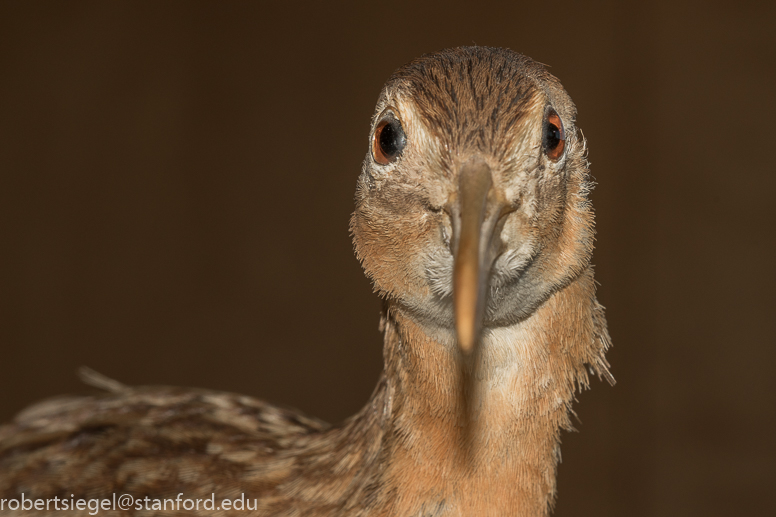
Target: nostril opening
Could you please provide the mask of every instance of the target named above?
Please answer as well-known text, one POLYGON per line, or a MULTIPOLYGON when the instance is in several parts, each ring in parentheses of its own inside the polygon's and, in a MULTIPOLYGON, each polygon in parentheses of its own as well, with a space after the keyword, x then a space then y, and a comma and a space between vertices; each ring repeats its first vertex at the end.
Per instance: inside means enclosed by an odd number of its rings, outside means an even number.
POLYGON ((449 248, 452 254, 454 254, 454 229, 455 227, 452 222, 452 215, 446 208, 442 214, 440 224, 443 241, 445 245, 449 248))
POLYGON ((459 231, 460 233, 460 214, 456 203, 449 203, 442 208, 442 212, 441 225, 445 244, 449 249, 450 253, 455 257, 459 231))

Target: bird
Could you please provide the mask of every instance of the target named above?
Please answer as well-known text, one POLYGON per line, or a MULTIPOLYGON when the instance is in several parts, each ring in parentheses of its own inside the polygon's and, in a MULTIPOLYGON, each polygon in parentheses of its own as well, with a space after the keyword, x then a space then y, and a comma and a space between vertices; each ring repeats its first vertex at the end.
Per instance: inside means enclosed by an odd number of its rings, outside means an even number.
POLYGON ((587 388, 592 375, 615 384, 605 354, 611 344, 604 309, 597 300, 592 260, 595 232, 586 141, 576 125, 576 108, 561 84, 542 64, 509 49, 471 45, 424 55, 397 69, 382 88, 371 122, 366 154, 358 180, 350 229, 357 257, 383 303, 379 326, 383 336, 384 367, 369 401, 357 414, 336 425, 244 395, 191 388, 126 385, 85 368, 83 380, 102 390, 94 395, 57 397, 29 407, 0 428, 0 515, 26 514, 43 516, 84 515, 96 501, 101 515, 405 516, 549 516, 554 508, 561 430, 571 430, 575 392, 587 388))

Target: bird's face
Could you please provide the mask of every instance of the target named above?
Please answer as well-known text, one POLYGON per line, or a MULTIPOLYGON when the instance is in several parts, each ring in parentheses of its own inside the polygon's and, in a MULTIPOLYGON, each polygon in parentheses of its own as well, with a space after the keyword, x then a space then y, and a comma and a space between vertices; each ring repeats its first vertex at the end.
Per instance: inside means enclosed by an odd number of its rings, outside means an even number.
POLYGON ((510 51, 473 47, 424 57, 399 70, 385 87, 378 102, 372 124, 369 149, 358 184, 356 209, 351 226, 357 253, 377 290, 434 333, 454 335, 465 352, 478 340, 482 329, 511 325, 529 316, 553 292, 566 284, 587 267, 592 249, 593 217, 587 198, 589 187, 584 149, 574 126, 574 107, 561 85, 538 64, 510 51))

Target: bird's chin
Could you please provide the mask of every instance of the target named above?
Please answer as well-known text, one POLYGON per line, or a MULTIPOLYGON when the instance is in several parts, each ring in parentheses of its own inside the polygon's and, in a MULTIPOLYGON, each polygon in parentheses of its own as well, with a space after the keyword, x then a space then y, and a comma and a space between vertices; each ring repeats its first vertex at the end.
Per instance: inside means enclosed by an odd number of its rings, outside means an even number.
MULTIPOLYGON (((540 248, 526 238, 520 246, 509 248, 497 256, 492 262, 483 324, 483 330, 511 326, 528 318, 549 295, 544 284, 533 267, 540 248)), ((453 257, 448 247, 440 243, 434 243, 433 250, 420 261, 425 274, 421 285, 415 285, 416 289, 405 290, 397 298, 396 293, 386 294, 404 314, 433 334, 441 337, 450 333, 455 334, 455 322, 453 302, 453 284, 452 280, 454 263, 453 257)))

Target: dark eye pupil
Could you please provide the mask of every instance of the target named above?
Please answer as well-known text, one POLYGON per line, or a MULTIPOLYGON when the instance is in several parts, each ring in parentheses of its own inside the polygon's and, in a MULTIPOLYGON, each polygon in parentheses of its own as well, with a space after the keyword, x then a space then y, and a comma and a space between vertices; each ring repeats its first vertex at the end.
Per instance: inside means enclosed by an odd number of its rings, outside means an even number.
POLYGON ((561 140, 561 135, 560 128, 550 123, 548 123, 545 128, 544 142, 547 149, 552 150, 556 148, 559 144, 561 140))
POLYGON ((405 136, 398 121, 394 120, 386 124, 382 129, 379 136, 379 143, 381 151, 389 158, 394 158, 401 152, 405 144, 405 136))

